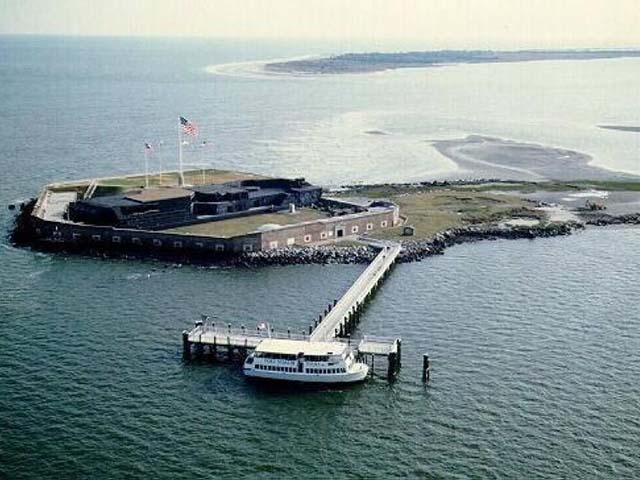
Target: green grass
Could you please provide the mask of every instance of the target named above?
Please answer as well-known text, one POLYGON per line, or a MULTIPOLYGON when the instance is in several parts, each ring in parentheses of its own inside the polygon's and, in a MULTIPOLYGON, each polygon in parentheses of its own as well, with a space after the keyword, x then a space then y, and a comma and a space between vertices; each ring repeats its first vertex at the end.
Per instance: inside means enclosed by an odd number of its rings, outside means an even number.
POLYGON ((253 215, 225 220, 192 225, 166 230, 166 232, 199 235, 203 235, 217 237, 231 237, 249 233, 255 231, 260 227, 266 224, 289 225, 304 222, 327 218, 326 214, 316 210, 310 209, 299 209, 294 215, 287 212, 279 213, 270 213, 253 215))
POLYGON ((605 190, 616 191, 633 191, 635 192, 640 191, 640 181, 618 181, 596 180, 597 181, 581 180, 583 181, 573 182, 583 188, 596 188, 605 190))
POLYGON ((371 236, 377 238, 398 240, 412 238, 429 238, 444 230, 470 224, 500 221, 516 217, 543 219, 547 218, 544 213, 531 208, 528 202, 511 195, 456 190, 442 191, 423 191, 412 193, 407 193, 388 197, 400 206, 401 214, 407 218, 406 225, 412 225, 415 229, 414 237, 402 237, 402 226, 380 231, 371 236))

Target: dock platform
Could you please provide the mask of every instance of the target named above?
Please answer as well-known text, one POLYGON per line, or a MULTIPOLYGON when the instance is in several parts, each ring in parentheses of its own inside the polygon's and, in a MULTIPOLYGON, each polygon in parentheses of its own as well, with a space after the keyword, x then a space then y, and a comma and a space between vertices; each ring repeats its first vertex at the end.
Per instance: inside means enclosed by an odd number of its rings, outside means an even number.
POLYGON ((290 339, 302 342, 337 342, 349 344, 361 359, 369 364, 371 374, 374 374, 375 357, 384 357, 388 360, 387 369, 387 376, 391 378, 395 377, 401 365, 401 339, 364 336, 360 338, 352 338, 351 334, 359 322, 362 310, 389 273, 401 249, 400 244, 390 243, 381 243, 374 245, 381 250, 373 261, 358 278, 342 298, 327 306, 325 310, 309 328, 301 333, 288 332, 277 332, 269 327, 250 329, 243 326, 236 328, 230 324, 222 325, 213 323, 206 317, 196 322, 194 329, 182 332, 183 354, 188 360, 194 352, 198 357, 209 353, 214 359, 225 355, 229 360, 237 356, 244 358, 249 350, 255 349, 266 338, 290 339))

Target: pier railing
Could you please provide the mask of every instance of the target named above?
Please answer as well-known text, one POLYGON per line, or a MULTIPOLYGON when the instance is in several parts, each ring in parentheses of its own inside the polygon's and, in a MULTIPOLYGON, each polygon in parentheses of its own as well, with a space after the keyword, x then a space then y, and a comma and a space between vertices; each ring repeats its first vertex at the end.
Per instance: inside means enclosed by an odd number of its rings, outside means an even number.
POLYGON ((223 325, 203 323, 196 326, 190 333, 190 335, 203 335, 201 334, 215 335, 221 337, 229 336, 234 337, 249 337, 263 339, 269 338, 286 339, 309 341, 309 335, 291 331, 283 332, 278 332, 274 330, 270 332, 266 329, 251 328, 243 327, 235 327, 228 324, 223 325))
POLYGON ((365 301, 378 286, 382 279, 392 266, 401 250, 400 244, 380 241, 382 248, 379 254, 357 279, 341 299, 336 302, 327 313, 324 318, 316 327, 311 336, 314 341, 329 341, 338 336, 336 331, 347 322, 349 314, 360 309, 365 301))
MULTIPOLYGON (((198 322, 194 328, 188 332, 189 341, 193 343, 212 343, 214 336, 218 344, 230 342, 235 345, 240 346, 247 340, 250 347, 263 340, 268 338, 277 339, 287 339, 301 341, 313 341, 307 333, 295 333, 291 331, 284 332, 272 330, 270 333, 265 329, 235 327, 228 324, 226 325, 211 324, 198 322)), ((349 345, 356 349, 363 342, 368 343, 392 344, 396 340, 392 338, 364 335, 366 336, 360 337, 332 338, 331 341, 349 345)))

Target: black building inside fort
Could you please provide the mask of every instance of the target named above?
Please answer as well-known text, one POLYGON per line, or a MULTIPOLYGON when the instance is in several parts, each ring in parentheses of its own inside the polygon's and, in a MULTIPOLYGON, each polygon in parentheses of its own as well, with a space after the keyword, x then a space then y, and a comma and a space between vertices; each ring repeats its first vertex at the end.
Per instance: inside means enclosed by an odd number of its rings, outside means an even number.
POLYGON ((274 179, 247 180, 218 184, 177 187, 163 187, 131 190, 117 195, 99 196, 89 199, 79 200, 70 204, 68 212, 70 221, 90 224, 149 230, 160 230, 194 223, 205 220, 212 221, 268 211, 276 211, 288 208, 291 203, 297 206, 309 206, 319 201, 322 193, 322 188, 310 184, 303 179, 274 179))

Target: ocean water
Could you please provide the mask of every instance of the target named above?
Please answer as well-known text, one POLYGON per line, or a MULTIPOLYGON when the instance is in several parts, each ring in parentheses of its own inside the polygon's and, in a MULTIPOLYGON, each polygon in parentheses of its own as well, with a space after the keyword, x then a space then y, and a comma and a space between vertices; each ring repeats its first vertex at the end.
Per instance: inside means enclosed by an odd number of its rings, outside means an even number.
MULTIPOLYGON (((364 314, 360 333, 403 337, 403 366, 396 383, 379 378, 353 388, 311 392, 271 391, 247 384, 237 365, 185 364, 180 357, 180 332, 203 312, 247 327, 268 319, 277 329, 303 328, 356 278, 364 266, 295 266, 249 270, 174 268, 159 262, 131 262, 39 253, 0 243, 0 478, 368 478, 637 478, 640 473, 640 316, 637 309, 640 229, 593 229, 567 238, 488 242, 454 247, 439 257, 397 267, 364 314), (428 386, 420 381, 421 355, 430 352, 434 371, 428 386)), ((483 71, 483 89, 468 85, 469 72, 484 70, 482 65, 354 77, 317 79, 274 79, 208 74, 207 65, 335 51, 336 46, 239 41, 102 39, 0 37, 0 172, 0 224, 6 232, 12 218, 5 205, 36 193, 42 182, 141 171, 143 141, 158 143, 157 163, 171 164, 178 113, 197 121, 214 150, 189 152, 192 162, 281 174, 304 174, 312 180, 336 184, 347 179, 376 179, 376 166, 393 166, 389 175, 419 178, 451 170, 446 160, 431 156, 427 140, 433 136, 481 133, 582 149, 610 168, 638 169, 633 134, 594 129, 593 123, 638 123, 637 83, 629 81, 640 64, 628 60, 526 64, 511 98, 505 92, 513 65, 483 71), (372 147, 364 130, 387 130, 395 145, 372 147), (491 87, 500 95, 494 106, 482 93, 491 87), (530 106, 518 91, 535 91, 530 106), (504 107, 513 104, 514 116, 506 119, 504 107), (574 73, 566 87, 561 71, 574 73)))

